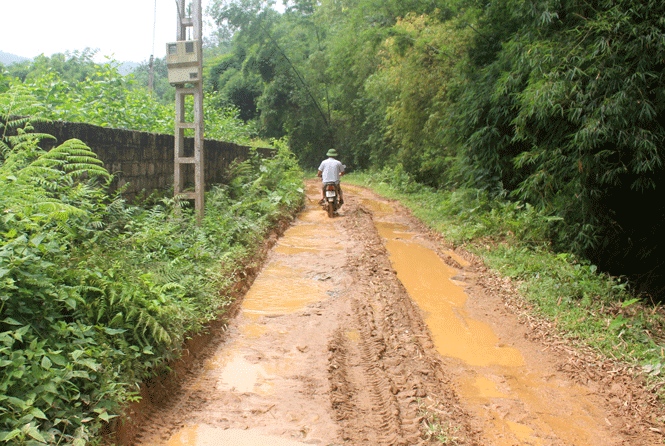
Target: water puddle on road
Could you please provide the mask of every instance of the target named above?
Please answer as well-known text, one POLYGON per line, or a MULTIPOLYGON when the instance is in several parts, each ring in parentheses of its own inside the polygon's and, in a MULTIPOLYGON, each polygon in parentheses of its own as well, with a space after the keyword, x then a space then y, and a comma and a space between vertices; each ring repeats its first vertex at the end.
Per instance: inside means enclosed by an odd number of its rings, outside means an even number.
POLYGON ((180 431, 169 440, 166 446, 255 446, 259 445, 282 446, 301 446, 306 444, 300 442, 273 436, 264 435, 251 430, 225 429, 216 428, 202 425, 195 425, 186 427, 180 431))
MULTIPOLYGON (((465 306, 468 297, 464 290, 465 284, 452 279, 460 272, 445 263, 435 252, 420 243, 419 238, 405 226, 381 220, 391 214, 384 203, 376 204, 365 198, 363 205, 378 212, 374 214, 377 229, 384 240, 397 276, 413 299, 425 314, 425 320, 432 334, 434 345, 443 356, 459 359, 464 363, 469 376, 460 378, 458 385, 461 398, 469 402, 486 422, 485 437, 492 445, 549 445, 556 438, 575 445, 590 445, 599 444, 589 430, 597 431, 602 419, 591 404, 585 402, 584 396, 588 389, 546 378, 526 367, 523 355, 515 348, 502 344, 489 325, 468 316, 465 306)), ((470 264, 453 252, 446 252, 464 268, 470 264)))
MULTIPOLYGON (((216 385, 211 389, 210 379, 200 379, 192 385, 193 389, 203 390, 228 395, 240 395, 253 401, 257 398, 270 398, 279 392, 281 380, 293 373, 294 358, 303 351, 276 349, 259 351, 256 344, 264 335, 280 346, 288 334, 286 326, 278 322, 281 316, 297 313, 311 305, 329 298, 334 289, 333 281, 327 273, 326 260, 328 252, 338 252, 345 247, 332 243, 335 229, 334 223, 311 199, 309 205, 299 214, 296 222, 279 238, 266 263, 243 299, 239 314, 226 343, 213 355, 204 362, 206 372, 215 376, 216 385), (320 237, 320 233, 328 233, 332 237, 320 237)), ((189 425, 177 432, 169 441, 168 446, 264 445, 285 446, 298 446, 304 443, 278 437, 269 436, 257 429, 223 429, 208 425, 189 425)))
MULTIPOLYGON (((286 230, 274 249, 274 254, 261 271, 243 299, 239 319, 243 322, 237 327, 240 334, 233 342, 207 361, 205 365, 209 370, 221 370, 220 390, 232 390, 244 393, 270 394, 273 390, 272 381, 275 375, 284 374, 288 369, 288 354, 278 358, 257 357, 251 346, 254 341, 267 333, 268 319, 300 311, 309 305, 327 298, 331 287, 325 274, 316 274, 308 276, 304 268, 297 266, 310 264, 320 258, 325 258, 325 251, 343 249, 338 246, 326 246, 326 240, 314 235, 322 231, 330 231, 331 224, 327 217, 319 208, 310 206, 298 215, 298 222, 286 230)), ((280 333, 278 329, 272 328, 270 335, 278 337, 286 333, 280 333)))
POLYGON ((467 297, 461 285, 452 279, 458 272, 443 262, 435 252, 418 243, 411 241, 413 234, 406 231, 404 227, 388 223, 376 222, 378 231, 386 240, 386 245, 398 277, 412 297, 426 314, 426 321, 431 331, 435 345, 442 355, 457 358, 472 366, 487 366, 491 365, 512 366, 520 366, 524 364, 523 356, 515 349, 501 345, 489 326, 481 322, 468 318, 464 307, 467 297))
POLYGON ((318 301, 325 296, 323 286, 315 281, 302 277, 303 270, 275 260, 265 267, 245 297, 242 306, 242 313, 246 316, 256 319, 256 316, 276 316, 295 312, 300 310, 309 304, 318 301))
MULTIPOLYGON (((339 249, 334 245, 330 245, 329 240, 325 238, 318 237, 321 231, 328 230, 326 226, 322 224, 303 224, 290 227, 278 242, 275 248, 276 252, 286 254, 296 254, 306 252, 317 252, 323 249, 339 249)), ((309 212, 315 216, 320 217, 323 212, 309 212)))

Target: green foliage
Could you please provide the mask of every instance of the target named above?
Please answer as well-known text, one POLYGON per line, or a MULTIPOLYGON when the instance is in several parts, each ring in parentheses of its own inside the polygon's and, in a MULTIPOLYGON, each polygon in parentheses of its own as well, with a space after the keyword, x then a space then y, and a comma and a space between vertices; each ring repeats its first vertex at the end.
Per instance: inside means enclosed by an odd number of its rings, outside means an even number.
POLYGON ((49 72, 54 72, 62 79, 68 82, 78 82, 82 81, 96 70, 96 64, 93 59, 97 51, 87 48, 81 51, 76 50, 72 52, 68 51, 64 53, 56 53, 49 57, 42 54, 38 56, 32 61, 26 61, 12 64, 8 69, 8 74, 12 77, 18 78, 22 82, 36 77, 40 77, 49 72))
POLYGON ((657 196, 665 177, 661 151, 665 142, 664 112, 665 56, 665 5, 660 1, 604 0, 592 4, 570 0, 476 2, 463 0, 446 2, 351 0, 295 1, 281 16, 268 7, 270 2, 245 0, 216 1, 211 9, 219 24, 235 32, 229 53, 216 65, 215 87, 224 92, 224 99, 242 105, 244 116, 257 116, 258 130, 263 137, 287 135, 303 166, 314 167, 327 146, 336 145, 348 165, 358 169, 400 165, 419 182, 438 189, 470 187, 532 206, 558 221, 547 234, 556 249, 573 252, 616 274, 626 274, 643 287, 639 290, 655 296, 665 290, 659 235, 663 226, 665 207, 657 196))
POLYGON ((452 101, 449 96, 455 84, 459 82, 458 67, 470 39, 471 30, 465 27, 460 32, 459 18, 442 23, 436 18, 437 10, 433 16, 409 14, 403 19, 398 19, 390 31, 390 36, 382 43, 379 54, 384 61, 378 70, 368 78, 365 84, 365 92, 377 99, 385 113, 385 137, 388 142, 381 152, 374 154, 375 165, 400 163, 418 181, 435 187, 444 183, 449 158, 455 155, 450 149, 441 147, 441 127, 452 101))
POLYGON ((506 239, 534 247, 549 245, 550 236, 561 221, 558 217, 545 214, 530 204, 510 201, 492 195, 485 191, 469 188, 461 188, 454 191, 439 191, 416 182, 399 163, 395 168, 386 167, 380 171, 374 171, 364 179, 365 183, 393 193, 397 193, 408 202, 412 199, 417 200, 416 215, 426 221, 430 222, 454 244, 464 244, 472 240, 482 239, 487 240, 502 240, 506 239), (439 227, 436 222, 445 215, 445 222, 439 227))
POLYGON ((37 102, 33 95, 26 89, 21 86, 19 86, 4 94, 0 94, 0 162, 12 151, 11 147, 35 138, 41 138, 48 137, 51 135, 35 134, 26 135, 25 126, 30 131, 32 128, 32 123, 44 121, 45 107, 37 102))
POLYGON ((429 400, 418 400, 418 415, 423 418, 421 429, 426 440, 436 440, 437 444, 446 445, 455 445, 462 444, 465 440, 455 435, 459 430, 459 426, 453 426, 448 422, 442 421, 442 419, 447 417, 447 413, 439 408, 437 404, 433 403, 428 405, 429 400))
POLYGON ((235 53, 225 54, 209 60, 204 68, 205 72, 204 77, 206 84, 206 89, 217 94, 221 104, 238 108, 239 117, 245 122, 253 120, 257 117, 257 100, 263 89, 260 76, 244 69, 246 58, 246 51, 238 49, 235 53))
MULTIPOLYGON (((102 399, 119 385, 113 373, 101 374, 103 358, 93 353, 102 336, 98 330, 72 317, 84 301, 78 289, 61 283, 64 264, 55 260, 65 254, 74 239, 75 229, 80 225, 93 225, 98 220, 90 217, 87 203, 100 198, 93 185, 96 178, 109 179, 108 174, 94 154, 78 140, 67 141, 46 154, 37 145, 39 137, 25 133, 15 121, 7 123, 18 130, 18 136, 6 139, 5 160, 0 166, 0 183, 3 193, 0 197, 0 336, 0 361, 3 371, 0 377, 0 439, 18 444, 69 442, 83 442, 87 437, 88 427, 108 418, 107 403, 102 399), (73 418, 72 409, 90 416, 73 418)), ((7 108, 3 107, 3 117, 8 115, 7 108)))
POLYGON ((526 201, 565 220, 552 237, 557 247, 589 258, 605 269, 639 280, 649 294, 658 294, 664 285, 656 248, 658 228, 665 212, 656 197, 664 177, 661 153, 665 141, 663 85, 665 81, 663 58, 665 52, 663 4, 655 1, 643 2, 638 5, 631 1, 607 0, 598 8, 570 1, 543 2, 534 7, 518 2, 513 9, 494 3, 485 8, 481 34, 500 37, 502 45, 491 50, 480 38, 477 48, 487 50, 482 57, 470 60, 468 84, 453 109, 452 130, 460 149, 460 164, 469 184, 498 193, 509 192, 517 199, 526 201), (656 269, 650 276, 643 272, 656 269))
POLYGON ((334 146, 342 151, 348 163, 360 168, 400 160, 410 172, 419 172, 421 180, 435 185, 448 162, 439 160, 440 148, 437 142, 441 117, 438 112, 447 108, 448 94, 441 86, 456 83, 451 75, 470 32, 467 28, 457 35, 458 22, 442 23, 455 15, 458 5, 444 5, 437 10, 431 1, 379 2, 371 0, 354 1, 290 2, 284 14, 280 15, 268 7, 271 2, 246 0, 220 1, 211 4, 210 12, 220 26, 235 32, 230 51, 209 67, 210 87, 221 92, 224 99, 239 106, 243 120, 256 118, 260 136, 277 137, 287 134, 294 152, 298 155, 303 166, 315 167, 328 147, 334 146), (403 51, 405 41, 410 48, 407 55, 403 51))
MULTIPOLYGON (((168 72, 166 62, 166 57, 162 58, 153 58, 153 94, 157 101, 168 106, 174 103, 175 97, 175 89, 168 81, 168 72)), ((131 72, 136 82, 135 88, 140 89, 149 89, 149 81, 150 69, 149 62, 143 62, 131 72)))
POLYGON ((0 93, 3 93, 8 90, 10 81, 10 79, 7 75, 7 74, 2 64, 0 64, 0 93))
MULTIPOLYGON (((285 141, 274 141, 280 152, 274 158, 263 160, 257 157, 238 165, 230 185, 216 187, 206 196, 206 217, 199 227, 193 211, 174 199, 153 200, 150 207, 133 206, 104 192, 110 177, 89 147, 77 140, 67 141, 46 153, 38 147, 40 137, 30 134, 30 120, 10 120, 4 125, 17 135, 5 138, 5 156, 0 167, 0 291, 0 442, 15 444, 86 444, 103 425, 119 414, 123 404, 136 397, 136 383, 153 374, 163 362, 179 356, 184 337, 204 329, 206 323, 220 315, 230 302, 226 292, 235 277, 235 271, 251 258, 269 227, 278 219, 299 209, 303 201, 302 174, 285 141)), ((6 118, 19 90, 0 95, 2 118, 6 118)))
POLYGON ((257 2, 247 1, 227 2, 217 1, 211 7, 211 13, 219 25, 229 27, 236 31, 230 53, 222 57, 210 70, 212 87, 220 91, 222 96, 239 107, 244 118, 256 118, 259 135, 268 138, 279 138, 288 134, 291 146, 304 165, 315 165, 327 148, 335 144, 332 134, 332 123, 329 91, 332 87, 327 73, 328 63, 323 47, 323 25, 312 18, 312 7, 306 2, 298 2, 281 15, 267 7, 269 2, 257 2))
POLYGON ((597 266, 572 254, 557 254, 541 249, 528 249, 503 243, 494 247, 490 251, 482 250, 489 266, 518 281, 526 298, 537 307, 535 311, 555 322, 557 329, 566 337, 579 340, 607 356, 617 358, 635 366, 659 364, 664 362, 662 333, 665 326, 664 318, 650 307, 651 303, 631 297, 629 283, 599 272, 597 266))
MULTIPOLYGON (((91 55, 75 56, 62 62, 71 70, 66 70, 58 64, 62 58, 55 54, 52 58, 40 58, 29 69, 24 82, 15 79, 5 96, 5 101, 11 100, 13 107, 8 114, 37 117, 41 116, 48 119, 84 122, 101 126, 170 134, 174 131, 174 113, 172 105, 167 105, 161 102, 132 76, 122 76, 118 71, 118 62, 112 61, 102 65, 92 62, 91 55), (80 68, 74 74, 74 67, 80 68)), ((239 120, 237 109, 226 104, 217 94, 211 93, 204 96, 204 111, 206 122, 206 138, 222 140, 243 144, 250 144, 254 133, 253 127, 239 120)))
POLYGON ((254 125, 251 123, 246 124, 242 120, 240 114, 240 110, 233 105, 224 105, 224 102, 217 93, 209 93, 204 96, 204 117, 206 125, 206 138, 237 143, 239 144, 252 145, 252 141, 255 135, 254 125))
POLYGON ((165 133, 172 132, 173 113, 165 106, 160 104, 145 90, 135 88, 135 81, 130 78, 125 78, 119 74, 115 63, 97 65, 83 81, 68 82, 60 77, 57 72, 50 70, 32 75, 22 86, 37 98, 47 109, 49 118, 77 122, 85 122, 102 126, 165 133))

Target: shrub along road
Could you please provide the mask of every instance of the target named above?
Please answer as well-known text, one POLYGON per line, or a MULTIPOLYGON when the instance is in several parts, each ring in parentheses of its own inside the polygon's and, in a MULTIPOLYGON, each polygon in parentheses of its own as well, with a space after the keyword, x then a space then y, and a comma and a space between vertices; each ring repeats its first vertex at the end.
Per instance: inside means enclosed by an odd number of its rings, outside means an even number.
POLYGON ((175 381, 149 384, 124 434, 125 441, 145 445, 248 444, 397 445, 442 444, 511 445, 651 445, 662 441, 661 428, 638 383, 619 365, 596 359, 549 335, 547 328, 524 310, 510 283, 491 273, 468 253, 453 251, 399 206, 362 189, 346 186, 346 202, 339 217, 329 220, 318 207, 316 181, 308 182, 308 204, 298 218, 274 244, 263 267, 225 327, 211 332, 209 343, 180 368, 175 381))

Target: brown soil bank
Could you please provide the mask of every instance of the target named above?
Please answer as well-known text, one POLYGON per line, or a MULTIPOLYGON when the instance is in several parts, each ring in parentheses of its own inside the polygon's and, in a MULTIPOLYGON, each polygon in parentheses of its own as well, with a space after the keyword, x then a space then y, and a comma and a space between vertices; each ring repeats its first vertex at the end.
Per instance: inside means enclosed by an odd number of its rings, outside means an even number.
POLYGON ((207 349, 195 357, 188 373, 179 373, 175 385, 150 393, 138 416, 132 443, 146 445, 414 445, 437 444, 484 445, 652 445, 662 443, 661 428, 647 397, 627 374, 607 364, 585 362, 584 356, 556 341, 541 336, 537 326, 514 310, 510 284, 492 275, 467 253, 450 251, 397 204, 382 199, 361 188, 346 186, 345 204, 339 216, 330 220, 317 205, 317 183, 309 182, 309 204, 271 250, 264 267, 241 302, 236 316, 228 322, 228 329, 215 332, 207 349))

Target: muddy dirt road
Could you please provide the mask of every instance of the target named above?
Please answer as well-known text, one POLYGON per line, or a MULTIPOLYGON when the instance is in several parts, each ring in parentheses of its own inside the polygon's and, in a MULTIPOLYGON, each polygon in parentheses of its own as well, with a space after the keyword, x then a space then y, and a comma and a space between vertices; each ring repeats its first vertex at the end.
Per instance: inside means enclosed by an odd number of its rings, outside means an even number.
POLYGON ((307 206, 290 228, 279 238, 226 330, 220 330, 175 386, 147 396, 133 443, 144 445, 410 445, 433 444, 496 445, 646 445, 663 443, 657 427, 648 424, 639 399, 632 398, 627 378, 619 373, 604 381, 603 364, 580 364, 582 357, 552 340, 537 336, 538 324, 524 322, 510 302, 511 284, 489 274, 471 255, 447 248, 399 206, 362 189, 346 185, 346 203, 337 219, 329 219, 317 205, 316 182, 309 182, 307 206))

